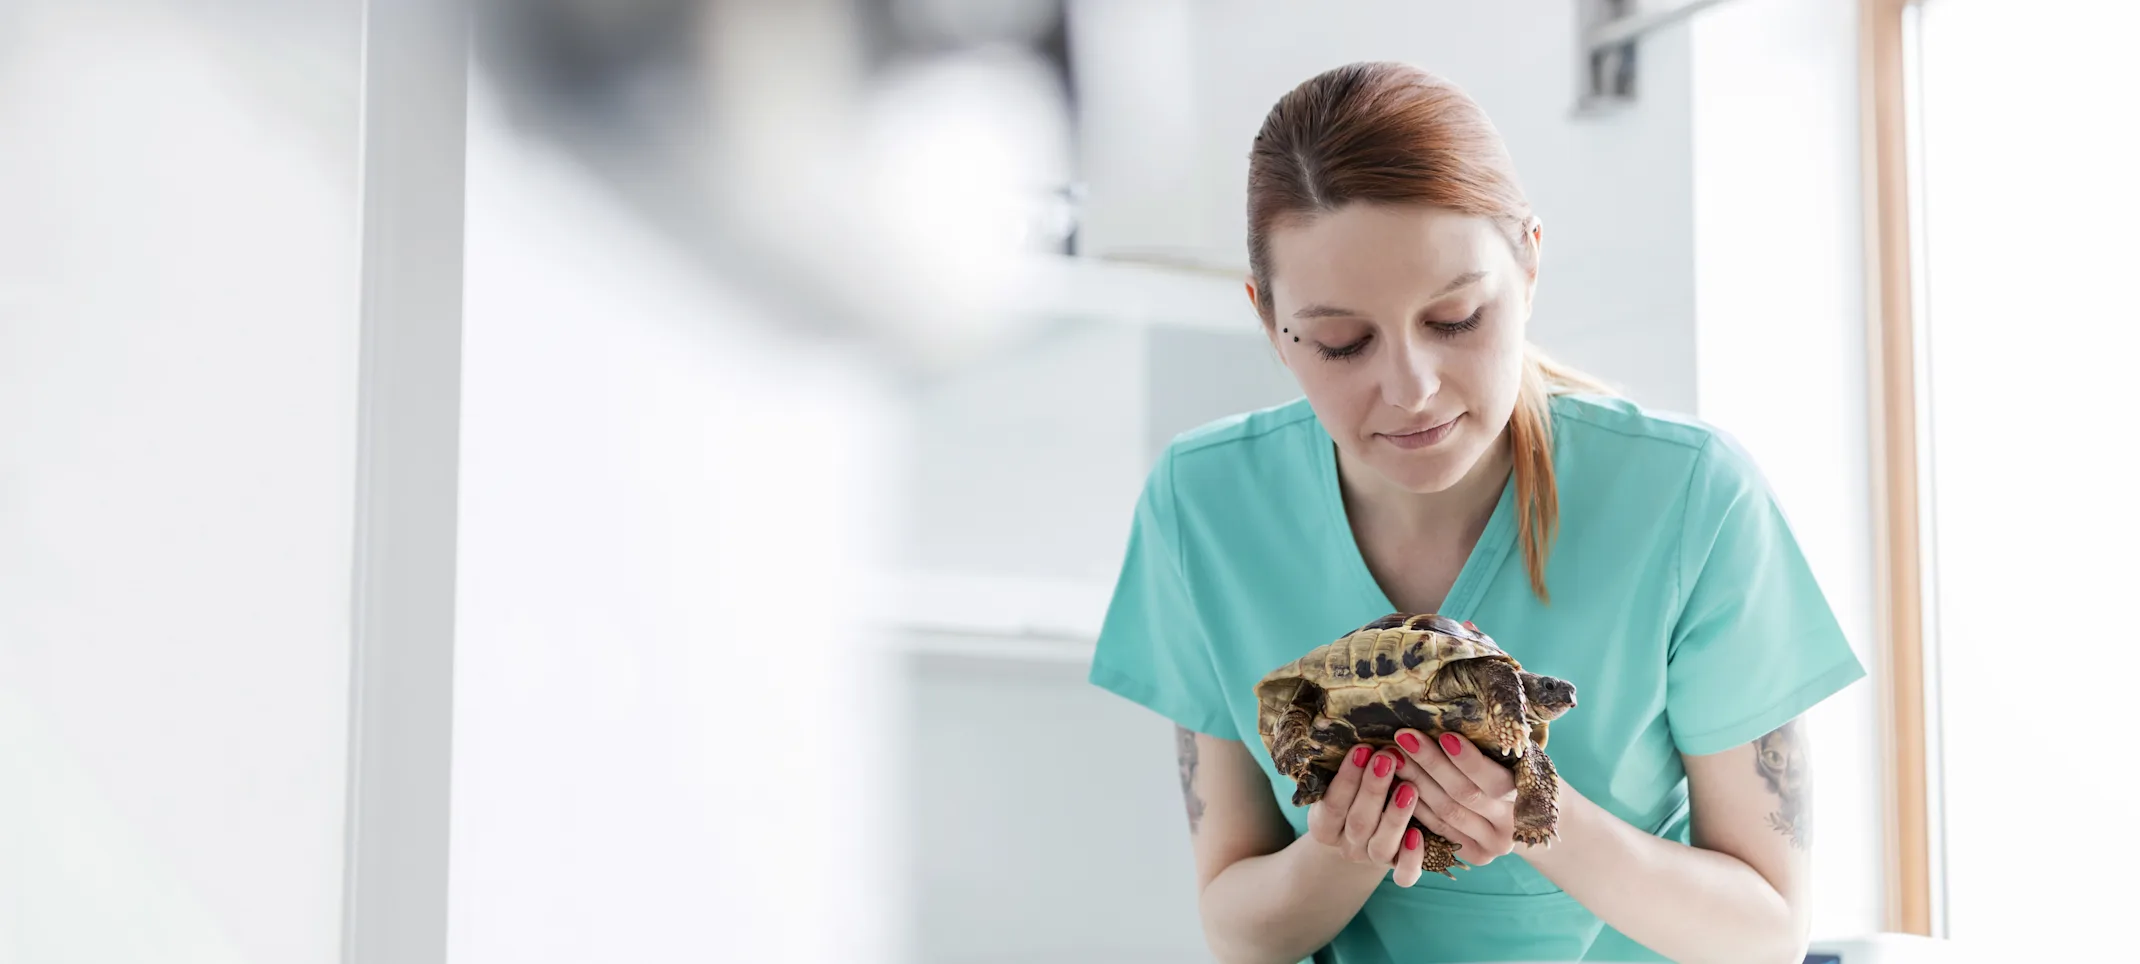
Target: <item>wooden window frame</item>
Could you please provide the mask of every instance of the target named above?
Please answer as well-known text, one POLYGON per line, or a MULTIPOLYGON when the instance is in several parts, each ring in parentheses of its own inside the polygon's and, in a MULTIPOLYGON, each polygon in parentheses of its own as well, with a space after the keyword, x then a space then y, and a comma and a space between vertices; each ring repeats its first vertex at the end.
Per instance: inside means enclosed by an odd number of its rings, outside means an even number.
POLYGON ((1935 937, 1932 812, 1928 730, 1923 535, 1917 324, 1913 294, 1916 267, 1912 258, 1911 157, 1906 19, 1923 0, 1860 0, 1860 77, 1871 425, 1876 591, 1884 683, 1881 710, 1885 756, 1884 870, 1886 930, 1935 937))

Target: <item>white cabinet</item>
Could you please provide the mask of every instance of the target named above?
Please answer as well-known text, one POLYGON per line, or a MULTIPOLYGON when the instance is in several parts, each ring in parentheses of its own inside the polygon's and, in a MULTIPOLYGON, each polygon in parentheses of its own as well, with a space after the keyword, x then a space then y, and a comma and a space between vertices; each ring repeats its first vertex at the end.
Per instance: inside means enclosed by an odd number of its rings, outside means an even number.
POLYGON ((1035 261, 1017 336, 988 356, 912 386, 909 458, 895 483, 903 489, 887 590, 894 619, 905 625, 1000 634, 1034 631, 1040 635, 1076 637, 1095 628, 1118 567, 1136 498, 1154 458, 1178 432, 1231 413, 1282 402, 1298 395, 1290 375, 1277 361, 1239 280, 1203 273, 1073 259, 1035 261))
POLYGON ((1163 718, 1084 682, 1084 663, 957 655, 921 644, 905 663, 900 771, 905 778, 908 879, 901 882, 913 964, 1065 964, 1102 961, 1140 964, 1209 962, 1197 916, 1195 880, 1169 725, 1163 718))
POLYGON ((1193 875, 1170 726, 1163 718, 1086 682, 1092 641, 1105 612, 1137 497, 1152 461, 1175 434, 1211 419, 1297 397, 1291 377, 1277 362, 1238 279, 1094 262, 1057 261, 1039 264, 1026 317, 1035 324, 1005 350, 949 375, 915 386, 896 564, 881 588, 900 652, 900 747, 912 960, 920 964, 1009 961, 1208 962, 1196 916, 1193 875))

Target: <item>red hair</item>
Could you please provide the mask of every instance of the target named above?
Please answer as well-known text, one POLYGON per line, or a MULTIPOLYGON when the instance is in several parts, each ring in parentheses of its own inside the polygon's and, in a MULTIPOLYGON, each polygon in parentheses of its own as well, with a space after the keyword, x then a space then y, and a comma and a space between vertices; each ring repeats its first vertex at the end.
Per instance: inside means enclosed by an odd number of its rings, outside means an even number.
MULTIPOLYGON (((1268 114, 1252 145, 1248 186, 1248 247, 1259 312, 1266 326, 1273 324, 1269 233, 1280 222, 1335 210, 1351 202, 1430 205, 1489 219, 1504 228, 1520 264, 1536 266, 1525 238, 1538 223, 1520 186, 1501 136, 1477 104, 1453 84, 1419 68, 1397 63, 1363 61, 1313 76, 1281 98, 1268 114)), ((1555 362, 1527 343, 1518 398, 1509 422, 1521 543, 1532 588, 1541 600, 1549 600, 1544 577, 1546 560, 1558 523, 1549 396, 1573 391, 1610 391, 1594 378, 1555 362)))

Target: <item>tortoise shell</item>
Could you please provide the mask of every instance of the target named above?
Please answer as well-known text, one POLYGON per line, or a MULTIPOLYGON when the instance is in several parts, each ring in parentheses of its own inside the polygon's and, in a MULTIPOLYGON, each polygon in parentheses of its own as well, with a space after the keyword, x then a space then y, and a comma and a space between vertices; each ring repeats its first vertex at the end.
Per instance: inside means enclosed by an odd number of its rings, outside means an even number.
MULTIPOLYGON (((1575 706, 1575 687, 1567 681, 1522 670, 1521 664, 1475 627, 1437 614, 1393 613, 1348 633, 1270 672, 1257 685, 1259 732, 1276 768, 1296 782, 1293 803, 1304 806, 1320 799, 1347 752, 1358 743, 1390 747, 1398 730, 1412 728, 1431 738, 1454 731, 1514 773, 1517 790, 1515 838, 1525 843, 1550 845, 1557 828, 1557 778, 1545 750, 1550 722, 1575 706)), ((1413 818, 1427 840, 1426 870, 1453 877, 1448 868, 1458 864, 1452 844, 1413 818)))

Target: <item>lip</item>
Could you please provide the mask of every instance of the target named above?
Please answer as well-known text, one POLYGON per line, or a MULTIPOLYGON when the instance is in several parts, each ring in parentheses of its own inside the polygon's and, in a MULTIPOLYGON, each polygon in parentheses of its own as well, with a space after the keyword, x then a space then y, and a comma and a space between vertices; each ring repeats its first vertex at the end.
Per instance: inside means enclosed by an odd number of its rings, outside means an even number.
POLYGON ((1436 444, 1448 437, 1464 415, 1460 414, 1445 422, 1432 426, 1401 433, 1377 433, 1379 437, 1400 448, 1411 450, 1423 449, 1436 444))

